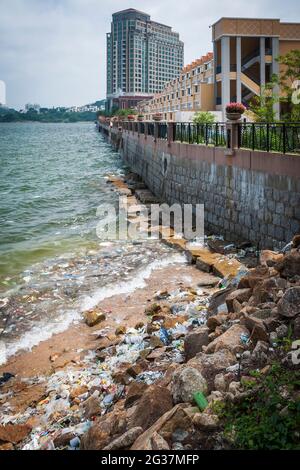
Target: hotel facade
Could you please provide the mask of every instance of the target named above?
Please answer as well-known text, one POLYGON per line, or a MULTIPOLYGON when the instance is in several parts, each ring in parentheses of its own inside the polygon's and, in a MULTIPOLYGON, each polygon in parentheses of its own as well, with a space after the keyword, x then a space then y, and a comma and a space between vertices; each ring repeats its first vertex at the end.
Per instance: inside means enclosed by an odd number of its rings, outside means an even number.
POLYGON ((161 92, 154 95, 151 100, 139 102, 138 110, 146 119, 150 120, 154 114, 161 113, 163 120, 177 121, 188 120, 191 115, 198 111, 209 111, 214 109, 214 68, 213 55, 211 52, 182 69, 178 77, 169 82, 161 92))
POLYGON ((184 64, 184 43, 180 41, 179 34, 173 31, 171 27, 152 21, 149 15, 134 9, 128 9, 114 14, 111 26, 111 32, 107 34, 107 94, 108 110, 115 108, 126 108, 135 107, 139 101, 153 96, 153 94, 161 91, 167 82, 178 76, 184 64))

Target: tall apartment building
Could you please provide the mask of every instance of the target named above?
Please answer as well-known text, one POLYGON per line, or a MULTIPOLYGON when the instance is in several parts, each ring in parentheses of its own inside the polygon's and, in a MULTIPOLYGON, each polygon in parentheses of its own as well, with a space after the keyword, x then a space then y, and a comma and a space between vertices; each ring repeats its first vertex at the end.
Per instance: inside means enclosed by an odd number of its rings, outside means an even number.
MULTIPOLYGON (((224 117, 226 104, 233 101, 242 102, 247 105, 254 95, 259 95, 263 86, 271 79, 272 74, 279 74, 279 65, 276 59, 279 55, 283 55, 293 49, 300 49, 300 23, 283 23, 278 19, 222 18, 212 25, 212 36, 214 48, 215 70, 215 104, 217 110, 222 110, 224 117)), ((279 116, 279 104, 275 104, 275 113, 279 116)))
POLYGON ((179 75, 184 63, 184 44, 179 38, 179 34, 173 31, 171 27, 152 21, 149 15, 134 9, 128 9, 114 14, 111 26, 111 32, 107 34, 107 97, 109 111, 114 107, 123 108, 135 107, 138 102, 162 90, 165 84, 179 75))
POLYGON ((168 121, 172 120, 181 121, 188 120, 194 112, 200 111, 210 111, 214 110, 214 69, 213 54, 211 52, 183 68, 179 76, 168 83, 160 93, 155 94, 152 99, 140 102, 138 105, 139 112, 144 114, 145 119, 151 120, 154 114, 158 113, 162 114, 163 119, 168 121))

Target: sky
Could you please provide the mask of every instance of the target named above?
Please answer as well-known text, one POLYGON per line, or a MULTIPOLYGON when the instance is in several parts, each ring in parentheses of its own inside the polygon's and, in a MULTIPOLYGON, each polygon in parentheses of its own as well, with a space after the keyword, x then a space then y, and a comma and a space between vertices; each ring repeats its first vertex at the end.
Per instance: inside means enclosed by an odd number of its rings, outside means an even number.
POLYGON ((298 0, 232 0, 228 1, 212 0, 0 0, 0 79, 6 83, 7 105, 18 109, 23 108, 26 103, 37 103, 44 107, 81 105, 105 98, 106 88, 106 33, 110 31, 110 26, 112 13, 129 8, 136 8, 150 14, 153 20, 169 25, 178 32, 185 45, 185 64, 189 63, 212 49, 210 25, 223 16, 279 18, 283 21, 300 22, 299 5, 298 0))

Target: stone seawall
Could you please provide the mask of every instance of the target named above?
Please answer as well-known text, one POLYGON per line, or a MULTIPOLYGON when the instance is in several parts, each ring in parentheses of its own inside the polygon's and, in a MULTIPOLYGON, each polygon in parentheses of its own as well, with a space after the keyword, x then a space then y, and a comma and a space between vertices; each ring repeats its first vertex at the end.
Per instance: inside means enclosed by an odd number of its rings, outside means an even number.
POLYGON ((226 156, 222 148, 194 145, 167 141, 126 131, 121 134, 113 130, 110 137, 112 144, 119 149, 125 161, 133 171, 139 174, 154 194, 170 204, 177 203, 203 203, 205 207, 205 230, 224 235, 230 241, 245 239, 257 244, 262 248, 280 248, 291 240, 300 230, 300 156, 276 154, 236 149, 234 156, 226 156))

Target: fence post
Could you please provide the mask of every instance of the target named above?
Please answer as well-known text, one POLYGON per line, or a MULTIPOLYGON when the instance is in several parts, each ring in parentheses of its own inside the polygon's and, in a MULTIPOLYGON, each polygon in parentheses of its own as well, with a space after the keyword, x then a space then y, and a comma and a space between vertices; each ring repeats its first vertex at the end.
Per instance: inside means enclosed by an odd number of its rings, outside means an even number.
POLYGON ((154 142, 156 142, 158 138, 159 126, 159 122, 154 122, 154 142))
POLYGON ((226 130, 227 144, 225 152, 226 157, 227 156, 234 156, 235 152, 235 151, 239 146, 239 128, 240 122, 238 121, 227 121, 226 124, 226 130))
POLYGON ((168 146, 172 145, 171 144, 175 139, 175 126, 176 124, 172 122, 168 122, 167 126, 167 136, 168 146))

